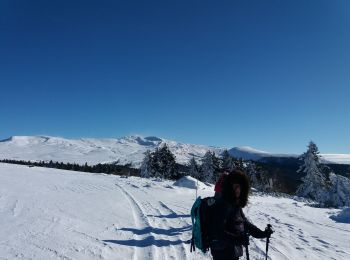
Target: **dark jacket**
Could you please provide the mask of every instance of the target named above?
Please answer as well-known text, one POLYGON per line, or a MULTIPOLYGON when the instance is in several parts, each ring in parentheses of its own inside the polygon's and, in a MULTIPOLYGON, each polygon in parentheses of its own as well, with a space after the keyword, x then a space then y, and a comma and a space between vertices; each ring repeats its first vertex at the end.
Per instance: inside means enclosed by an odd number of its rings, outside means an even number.
POLYGON ((256 238, 262 238, 266 237, 265 232, 261 230, 247 220, 243 212, 241 207, 229 203, 222 198, 215 198, 215 203, 211 207, 208 222, 208 235, 210 238, 210 248, 213 255, 219 252, 222 256, 223 254, 228 257, 223 259, 232 259, 237 258, 243 255, 242 243, 244 242, 244 236, 248 233, 256 238))

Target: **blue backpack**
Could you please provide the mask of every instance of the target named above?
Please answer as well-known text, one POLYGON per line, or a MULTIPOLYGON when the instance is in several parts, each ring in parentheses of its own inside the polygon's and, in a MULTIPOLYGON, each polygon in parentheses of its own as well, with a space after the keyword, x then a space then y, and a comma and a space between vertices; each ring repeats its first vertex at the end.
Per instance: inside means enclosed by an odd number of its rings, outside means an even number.
POLYGON ((211 197, 204 198, 198 197, 194 203, 191 209, 192 231, 191 247, 190 252, 195 251, 196 247, 205 253, 209 250, 210 239, 207 226, 209 222, 209 207, 215 203, 215 198, 211 197))

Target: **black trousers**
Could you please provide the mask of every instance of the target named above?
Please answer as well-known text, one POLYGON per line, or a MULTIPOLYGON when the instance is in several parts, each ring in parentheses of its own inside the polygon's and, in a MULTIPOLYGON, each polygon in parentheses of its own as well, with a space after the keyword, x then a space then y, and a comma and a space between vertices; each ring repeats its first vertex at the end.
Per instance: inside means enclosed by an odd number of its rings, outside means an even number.
POLYGON ((212 253, 213 260, 239 260, 239 257, 232 257, 232 251, 224 250, 211 250, 211 255, 212 253))

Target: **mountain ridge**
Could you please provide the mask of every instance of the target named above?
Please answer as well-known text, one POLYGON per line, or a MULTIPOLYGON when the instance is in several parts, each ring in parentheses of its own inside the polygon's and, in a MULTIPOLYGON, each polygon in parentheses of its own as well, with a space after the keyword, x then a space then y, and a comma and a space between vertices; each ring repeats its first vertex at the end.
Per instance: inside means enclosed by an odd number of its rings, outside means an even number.
MULTIPOLYGON (((145 152, 148 150, 152 151, 161 146, 167 144, 169 148, 175 155, 178 163, 185 164, 193 157, 199 161, 208 150, 212 151, 219 155, 227 149, 231 156, 248 160, 260 161, 266 158, 296 158, 300 155, 292 154, 284 154, 272 153, 247 146, 236 147, 229 149, 225 147, 219 147, 185 143, 152 136, 131 135, 118 138, 87 138, 71 139, 60 137, 41 135, 35 136, 12 136, 6 139, 0 140, 0 159, 37 160, 49 160, 84 164, 86 162, 90 164, 117 162, 120 164, 130 164, 134 167, 140 167, 145 152)), ((328 154, 321 154, 324 163, 337 163, 350 164, 350 154, 328 154)))

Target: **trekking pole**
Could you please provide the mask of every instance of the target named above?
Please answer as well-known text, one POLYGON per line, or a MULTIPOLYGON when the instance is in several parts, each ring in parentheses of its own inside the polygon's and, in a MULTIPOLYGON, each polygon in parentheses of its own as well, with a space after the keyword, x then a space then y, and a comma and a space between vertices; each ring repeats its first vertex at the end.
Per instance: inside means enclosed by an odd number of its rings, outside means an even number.
MULTIPOLYGON (((268 248, 270 236, 271 235, 267 236, 266 245, 266 260, 267 260, 268 256, 268 248)), ((269 223, 266 228, 266 230, 271 230, 272 227, 269 223)))
POLYGON ((248 245, 245 246, 246 250, 246 259, 249 260, 250 259, 249 256, 249 252, 248 245))
POLYGON ((246 251, 246 259, 249 260, 250 259, 249 254, 249 247, 248 249, 249 243, 249 234, 247 231, 246 235, 248 239, 248 242, 246 246, 245 245, 246 251))

